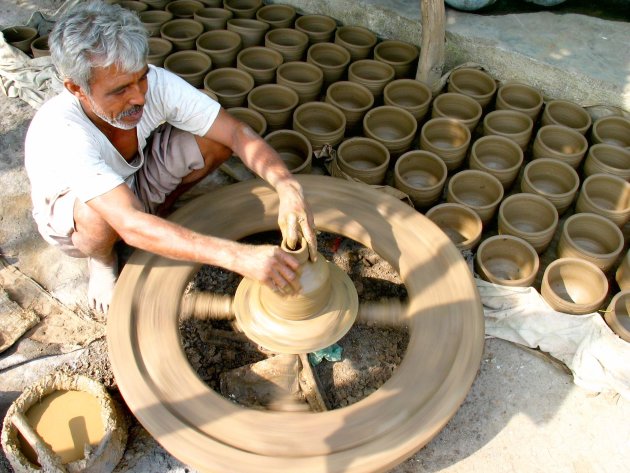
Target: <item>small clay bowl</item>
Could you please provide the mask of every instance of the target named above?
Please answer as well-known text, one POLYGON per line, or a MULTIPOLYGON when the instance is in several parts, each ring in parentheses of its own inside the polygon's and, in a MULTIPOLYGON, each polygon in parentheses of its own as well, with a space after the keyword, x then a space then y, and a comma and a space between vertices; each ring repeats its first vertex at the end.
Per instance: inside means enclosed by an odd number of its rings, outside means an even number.
POLYGON ((133 0, 123 0, 117 3, 124 8, 137 13, 142 13, 148 9, 148 5, 144 2, 133 0))
POLYGON ((576 204, 576 213, 583 212, 592 212, 603 216, 614 222, 618 227, 622 228, 630 219, 630 183, 619 177, 607 174, 594 174, 585 179, 582 185, 576 204))
POLYGON ((434 204, 441 196, 446 181, 447 173, 447 168, 443 161, 435 154, 427 151, 419 150, 413 150, 405 153, 397 159, 394 169, 394 186, 407 194, 417 208, 425 208, 434 204))
POLYGON ((48 35, 44 35, 37 38, 31 42, 31 50, 34 58, 48 56, 50 56, 50 53, 48 41, 48 35))
POLYGON ((196 49, 208 55, 212 60, 213 68, 217 69, 227 67, 233 67, 238 53, 242 47, 242 41, 240 35, 234 32, 226 30, 213 30, 202 33, 196 40, 196 49))
POLYGON ((609 144, 603 143, 593 145, 589 149, 584 164, 583 170, 586 177, 594 174, 601 173, 609 174, 621 177, 627 181, 630 181, 630 150, 609 144))
POLYGON ((579 177, 577 173, 572 167, 565 163, 555 159, 547 158, 542 158, 537 160, 532 161, 525 166, 520 184, 521 191, 540 195, 550 201, 556 208, 559 215, 563 214, 573 202, 577 193, 580 183, 579 177))
POLYGON ((566 100, 551 100, 545 107, 542 116, 541 122, 543 126, 553 124, 566 126, 579 132, 584 136, 592 124, 592 118, 585 109, 577 104, 566 100))
POLYGON ((221 104, 224 108, 239 107, 243 106, 249 93, 254 87, 254 80, 252 76, 246 72, 236 68, 226 67, 227 68, 216 69, 208 72, 203 81, 204 88, 214 92, 217 96, 221 104))
POLYGON ((390 160, 390 154, 386 147, 378 141, 369 138, 361 137, 356 137, 343 141, 339 146, 337 152, 337 163, 341 171, 351 177, 359 180, 368 184, 376 185, 383 184, 390 160))
POLYGON ((505 109, 518 111, 526 114, 535 122, 543 105, 543 97, 540 91, 526 84, 515 82, 508 82, 498 88, 495 104, 496 110, 503 110, 505 109))
POLYGON ((419 144, 420 149, 432 152, 438 155, 445 163, 449 172, 459 168, 462 164, 465 158, 471 139, 471 134, 469 129, 460 122, 456 120, 448 118, 434 118, 427 121, 421 128, 419 144))
POLYGON ((450 75, 448 85, 448 92, 455 92, 469 96, 478 102, 482 108, 487 107, 494 97, 497 90, 496 81, 487 73, 479 69, 471 68, 460 68, 454 70, 450 75))
POLYGON ((295 21, 294 27, 295 29, 304 33, 309 37, 309 44, 328 42, 332 39, 337 26, 336 20, 330 16, 314 14, 309 14, 298 17, 295 21))
POLYGON ((322 70, 316 66, 310 63, 302 61, 291 61, 280 65, 276 71, 276 83, 290 87, 298 93, 300 104, 312 101, 317 100, 321 92, 324 76, 322 70))
POLYGON ((608 293, 608 282, 604 272, 591 262, 576 258, 560 258, 551 262, 547 267, 543 275, 541 287, 541 294, 544 299, 554 310, 565 313, 579 315, 587 314, 595 312, 601 307, 608 293))
POLYGON ((249 73, 254 79, 256 86, 275 82, 277 68, 283 63, 283 58, 280 53, 272 49, 260 46, 253 46, 241 50, 237 56, 237 68, 249 73))
MULTIPOLYGON (((262 136, 265 134, 267 127, 266 121, 263 115, 252 109, 244 107, 233 107, 226 110, 228 113, 249 126, 258 134, 262 136)), ((218 97, 216 99, 218 102, 218 97)))
POLYGON ((392 157, 397 157, 409 149, 417 131, 417 121, 409 112, 399 107, 389 106, 384 106, 376 107, 368 111, 363 118, 363 127, 364 135, 383 143, 390 153, 392 157))
POLYGON ((368 59, 364 59, 351 62, 348 68, 348 80, 362 84, 370 90, 376 99, 380 98, 386 85, 394 79, 395 75, 394 68, 388 64, 379 61, 368 59))
POLYGON ((630 146, 630 119, 619 116, 608 116, 600 118, 594 122, 591 134, 591 139, 594 144, 601 143, 606 143, 628 149, 630 146))
POLYGON ((328 85, 338 81, 342 78, 346 71, 351 58, 349 52, 343 47, 333 43, 322 42, 311 45, 307 51, 307 62, 315 65, 322 70, 324 77, 324 83, 328 85))
POLYGON ((443 203, 430 208, 424 215, 435 223, 449 238, 460 251, 469 250, 473 250, 477 245, 481 238, 483 226, 482 222, 478 214, 469 207, 462 204, 454 203, 443 203))
POLYGON ((458 203, 466 205, 475 211, 481 219, 484 225, 488 225, 495 215, 500 202, 503 198, 504 192, 503 186, 497 178, 485 172, 474 170, 463 170, 452 176, 447 186, 447 201, 453 203, 458 203))
POLYGON ((227 30, 237 32, 241 37, 244 49, 254 46, 258 46, 263 44, 265 35, 269 29, 269 24, 255 19, 239 18, 232 18, 227 21, 227 30))
POLYGON ((371 31, 366 28, 359 26, 346 25, 337 28, 335 32, 335 38, 334 43, 338 44, 344 47, 350 52, 353 62, 359 60, 368 58, 372 52, 372 50, 377 41, 376 35, 371 31))
POLYGON ((613 297, 604 315, 607 324, 619 337, 627 342, 630 342, 630 290, 626 290, 618 293, 613 297))
POLYGON ((615 278, 621 290, 630 290, 630 251, 628 251, 622 260, 617 269, 615 274, 615 278))
POLYGON ((312 166, 312 158, 313 150, 309 140, 302 134, 293 130, 278 130, 269 134, 265 137, 265 141, 278 153, 291 173, 296 174, 307 174, 311 172, 312 166))
POLYGON ((266 47, 274 49, 282 54, 284 62, 295 61, 301 61, 308 46, 308 36, 300 31, 289 28, 278 28, 270 30, 266 33, 264 43, 266 47))
POLYGON ((480 138, 474 142, 471 148, 469 163, 470 168, 479 170, 490 173, 499 179, 505 189, 509 189, 517 176, 521 168, 523 161, 523 151, 514 141, 504 137, 496 135, 488 135, 480 138))
POLYGON ((33 40, 37 37, 38 33, 37 29, 30 27, 17 25, 19 26, 12 26, 2 29, 3 35, 7 43, 27 54, 31 51, 30 47, 33 40))
POLYGON ((171 54, 173 48, 173 44, 169 41, 163 38, 159 38, 149 37, 148 42, 149 49, 147 57, 147 63, 160 67, 163 67, 166 57, 171 54))
POLYGON ((388 39, 380 42, 374 48, 374 59, 388 64, 394 68, 395 72, 395 79, 411 78, 412 74, 415 76, 415 64, 418 58, 419 52, 417 47, 413 44, 398 40, 388 39))
POLYGON ((533 129, 533 120, 524 113, 512 110, 496 110, 487 114, 483 121, 483 133, 485 136, 492 135, 499 135, 510 139, 514 141, 524 150, 526 149, 531 137, 533 129))
POLYGON ((267 4, 256 11, 256 19, 267 23, 270 25, 270 29, 283 28, 292 28, 297 14, 296 10, 293 6, 284 4, 267 4))
POLYGON ((286 128, 290 122, 294 111, 298 104, 299 98, 296 92, 288 87, 276 84, 263 84, 252 89, 247 97, 248 107, 257 111, 264 116, 270 131, 286 128))
POLYGON ((170 12, 174 18, 188 19, 192 19, 194 15, 195 11, 199 10, 204 8, 204 4, 199 1, 195 0, 175 0, 168 3, 165 7, 165 11, 170 12))
POLYGON ((383 94, 384 104, 395 106, 405 109, 415 117, 417 122, 423 120, 427 113, 432 100, 432 93, 429 87, 422 82, 412 79, 398 79, 390 82, 384 87, 383 94))
POLYGON ((584 136, 574 129, 560 125, 546 125, 539 129, 533 144, 533 159, 546 158, 551 158, 558 159, 570 165, 575 169, 579 167, 588 148, 588 142, 584 136))
POLYGON ((438 118, 442 117, 455 119, 459 121, 471 130, 471 133, 475 129, 482 115, 482 107, 477 101, 467 95, 447 92, 439 95, 433 99, 432 118, 438 118))
POLYGON ((223 8, 207 7, 194 11, 193 19, 201 23, 204 27, 205 31, 219 30, 227 28, 227 21, 233 18, 233 13, 223 8))
POLYGON ((144 11, 139 14, 140 19, 145 28, 151 37, 160 37, 160 29, 163 24, 173 19, 172 13, 164 11, 158 10, 147 10, 149 11, 144 11))
POLYGON ((204 29, 202 24, 192 19, 187 19, 181 18, 168 21, 161 26, 160 31, 161 37, 171 42, 175 51, 181 51, 194 49, 196 39, 203 33, 204 29))
POLYGON ((223 0, 223 7, 233 13, 234 18, 245 19, 251 19, 255 18, 257 10, 261 8, 263 3, 262 0, 223 0))
POLYGON ((314 150, 319 150, 325 145, 335 146, 341 142, 344 136, 346 125, 346 120, 344 114, 333 105, 323 102, 309 102, 298 106, 293 113, 293 129, 301 133, 309 139, 314 150))
POLYGON ((356 82, 344 81, 340 81, 331 84, 326 91, 325 101, 339 108, 346 117, 347 131, 362 123, 365 113, 374 105, 374 96, 366 87, 356 82))
POLYGON ((195 50, 190 51, 178 51, 171 54, 164 59, 164 68, 174 73, 196 88, 201 88, 204 82, 204 78, 211 68, 212 64, 210 57, 203 53, 195 50))
POLYGON ((480 277, 489 282, 505 286, 520 287, 528 287, 532 285, 538 272, 540 263, 538 255, 534 248, 526 241, 518 237, 509 235, 494 235, 482 241, 477 250, 475 257, 475 268, 480 277))

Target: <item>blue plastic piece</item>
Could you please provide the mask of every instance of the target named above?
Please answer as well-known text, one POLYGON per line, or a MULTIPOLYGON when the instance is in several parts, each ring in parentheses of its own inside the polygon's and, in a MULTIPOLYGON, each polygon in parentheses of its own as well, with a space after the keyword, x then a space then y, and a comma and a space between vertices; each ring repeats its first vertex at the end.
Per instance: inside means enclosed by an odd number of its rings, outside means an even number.
POLYGON ((308 354, 309 363, 313 366, 317 366, 321 361, 325 359, 328 361, 340 361, 342 358, 342 352, 343 350, 341 346, 336 343, 328 347, 308 354))

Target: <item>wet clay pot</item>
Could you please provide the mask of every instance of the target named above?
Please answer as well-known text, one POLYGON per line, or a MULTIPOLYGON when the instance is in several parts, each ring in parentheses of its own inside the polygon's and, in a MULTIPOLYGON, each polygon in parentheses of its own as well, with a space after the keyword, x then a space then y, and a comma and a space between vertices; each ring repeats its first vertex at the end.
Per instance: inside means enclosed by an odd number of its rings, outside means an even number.
POLYGON ((241 50, 237 56, 237 68, 249 73, 254 79, 256 86, 275 82, 277 68, 283 63, 283 58, 280 53, 272 49, 260 46, 255 46, 241 50))
POLYGON ((204 30, 208 31, 226 29, 227 25, 227 21, 233 18, 233 14, 231 11, 221 8, 205 7, 194 12, 193 19, 199 22, 204 26, 204 30))
POLYGON ((348 80, 354 82, 360 83, 369 89, 377 100, 381 97, 385 86, 394 79, 395 73, 393 67, 388 64, 379 61, 368 59, 353 61, 348 68, 348 80))
POLYGON ((593 144, 601 143, 605 143, 621 147, 626 149, 630 148, 630 119, 618 116, 608 116, 597 119, 593 125, 591 136, 593 144))
POLYGON ((268 23, 271 29, 282 28, 292 28, 297 13, 294 7, 290 5, 280 4, 269 4, 260 8, 256 13, 256 19, 268 23))
POLYGON ((165 11, 170 12, 174 18, 187 19, 193 19, 195 11, 199 10, 204 8, 204 4, 199 1, 193 0, 175 0, 168 3, 165 7, 165 11))
POLYGON ((148 33, 152 37, 160 37, 160 29, 163 24, 173 19, 172 13, 164 11, 158 10, 148 10, 139 14, 140 19, 148 33))
POLYGON ((350 62, 350 54, 345 48, 333 43, 322 42, 314 44, 307 49, 307 62, 313 64, 321 69, 323 74, 325 87, 342 79, 350 62))
POLYGON ((211 68, 212 64, 211 59, 204 53, 197 51, 179 51, 170 54, 164 61, 164 68, 174 73, 196 88, 201 88, 204 82, 204 78, 211 68))
POLYGON ((507 197, 499 206, 498 219, 498 230, 501 235, 511 235, 521 238, 531 244, 538 254, 543 253, 548 247, 552 240, 557 228, 559 219, 558 213, 553 204, 541 196, 529 193, 518 193, 507 197))
POLYGON ((234 18, 245 19, 251 19, 255 18, 257 12, 262 6, 262 0, 223 0, 223 7, 229 11, 233 13, 234 18))
POLYGON ((484 240, 479 246, 475 258, 475 269, 481 278, 489 282, 505 286, 520 287, 531 287, 538 272, 540 263, 538 254, 528 242, 518 237, 510 235, 495 235, 484 240))
POLYGON ((557 257, 572 257, 584 259, 593 263, 606 273, 612 268, 624 247, 624 238, 620 229, 608 219, 599 215, 591 213, 577 213, 567 218, 563 226, 557 249, 557 257))
POLYGON ((175 51, 189 50, 194 49, 196 40, 203 32, 204 28, 202 24, 192 19, 174 19, 163 24, 160 29, 160 34, 162 38, 171 42, 175 51))
POLYGON ((196 49, 208 55, 212 60, 212 64, 215 69, 227 67, 233 67, 238 53, 242 46, 241 37, 237 33, 225 30, 215 30, 202 33, 196 40, 196 49))
POLYGON ((426 208, 437 202, 441 197, 447 177, 447 168, 443 161, 435 154, 427 151, 417 150, 407 152, 400 156, 396 162, 394 169, 394 183, 395 187, 407 194, 414 204, 416 208, 426 208))
POLYGON ((355 82, 345 81, 340 81, 332 84, 327 88, 325 101, 337 107, 346 116, 346 127, 348 131, 351 131, 363 123, 363 118, 366 112, 371 109, 374 103, 374 97, 370 91, 364 86, 355 82))
POLYGON ((163 67, 166 57, 172 53, 173 47, 172 43, 166 39, 160 38, 149 38, 148 43, 149 49, 147 57, 147 63, 160 67, 163 67))
POLYGON ((575 169, 579 167, 588 148, 588 143, 585 137, 578 132, 565 126, 557 125, 546 125, 539 129, 533 144, 533 159, 546 158, 551 158, 560 160, 567 163, 575 169))
POLYGON ((509 82, 499 87, 496 98, 495 107, 498 110, 513 110, 521 112, 529 116, 535 122, 543 105, 543 97, 540 91, 528 85, 516 82, 509 82))
POLYGON ((613 297, 604 315, 607 324, 621 339, 627 342, 630 342, 630 290, 626 290, 618 293, 613 297))
POLYGON ((543 275, 541 287, 541 295, 554 310, 570 314, 582 315, 595 312, 600 308, 604 301, 608 291, 608 282, 604 273, 592 263, 578 258, 559 258, 548 265, 543 275))
POLYGON ((465 158, 471 138, 470 130, 460 122, 456 120, 447 118, 434 118, 426 122, 421 128, 419 145, 421 149, 435 153, 444 161, 449 171, 459 168, 463 162, 465 158))
POLYGON ((397 40, 385 40, 377 44, 374 48, 374 59, 388 64, 394 68, 395 72, 395 79, 401 79, 415 77, 416 64, 419 53, 418 48, 413 44, 397 40))
POLYGON ((360 137, 356 137, 343 141, 339 146, 337 152, 337 161, 333 164, 332 175, 338 177, 345 177, 344 174, 350 177, 354 178, 371 185, 378 185, 384 182, 390 159, 389 151, 379 142, 370 138, 360 137))
POLYGON ((482 108, 480 104, 469 96, 457 93, 451 93, 447 92, 439 95, 433 100, 432 118, 450 118, 458 120, 472 132, 476 127, 482 115, 482 108))
POLYGON ((580 183, 579 177, 576 171, 569 165, 558 160, 547 158, 532 161, 525 166, 520 184, 521 191, 539 195, 550 201, 556 208, 561 216, 573 202, 579 187, 580 183))
POLYGON ((312 157, 313 151, 309 140, 302 134, 293 130, 278 130, 269 134, 265 137, 265 141, 278 153, 291 173, 296 174, 307 174, 311 172, 312 166, 312 157))
POLYGON ((543 126, 550 125, 564 125, 577 131, 584 136, 592 124, 592 119, 586 110, 577 104, 566 100, 551 100, 545 107, 542 116, 541 123, 543 126))
POLYGON ((219 102, 218 97, 214 92, 204 89, 197 89, 201 92, 214 100, 214 101, 219 102))
POLYGON ((423 120, 427 113, 432 99, 432 93, 428 86, 421 82, 413 79, 398 79, 390 82, 386 85, 383 91, 383 97, 385 105, 390 105, 399 107, 405 109, 415 117, 417 122, 423 120))
POLYGON ((469 250, 473 250, 477 245, 481 238, 483 226, 482 222, 478 214, 470 208, 462 204, 454 203, 445 203, 434 206, 426 212, 425 216, 435 223, 450 239, 460 251, 469 250))
POLYGON ((328 103, 322 102, 309 102, 298 106, 293 113, 293 129, 301 133, 309 139, 314 151, 317 151, 325 145, 335 146, 341 142, 344 136, 346 125, 346 119, 342 112, 334 106, 328 103))
POLYGON ((531 118, 523 113, 511 110, 497 110, 491 112, 486 115, 483 121, 483 134, 487 136, 490 135, 499 135, 510 139, 517 143, 524 151, 526 149, 531 137, 533 130, 533 122, 531 118))
POLYGON ((148 5, 144 2, 132 0, 124 0, 119 2, 119 5, 124 8, 134 12, 139 13, 146 11, 148 9, 148 5))
POLYGON ((248 107, 257 111, 264 116, 270 131, 286 128, 290 123, 293 112, 298 105, 299 98, 296 92, 288 87, 276 84, 263 84, 252 89, 247 97, 248 107))
POLYGON ((503 198, 504 192, 503 187, 496 177, 484 172, 475 170, 463 170, 452 176, 447 186, 447 202, 463 204, 469 207, 478 214, 484 226, 490 223, 494 217, 500 202, 503 198))
POLYGON ((265 35, 269 28, 269 24, 253 19, 232 18, 227 21, 227 30, 235 32, 241 36, 243 48, 244 49, 254 46, 258 46, 263 44, 265 35))
POLYGON ((479 138, 473 144, 471 148, 469 163, 469 168, 479 170, 490 173, 499 179, 505 189, 510 188, 517 176, 521 168, 523 161, 523 151, 515 142, 507 138, 496 135, 491 135, 479 138))
POLYGON ((34 58, 48 56, 50 55, 48 40, 48 35, 44 35, 37 38, 31 42, 31 50, 34 58))
POLYGON ((619 177, 606 174, 594 174, 585 179, 582 185, 576 204, 576 213, 583 212, 591 212, 608 218, 621 228, 630 220, 630 183, 619 177))
POLYGON ((625 149, 617 146, 603 143, 599 143, 590 147, 585 160, 583 170, 586 177, 594 174, 601 173, 609 174, 621 177, 627 181, 630 181, 630 150, 625 149))
POLYGON ((141 0, 151 8, 149 9, 156 10, 162 10, 165 8, 166 4, 170 2, 172 0, 141 0))
POLYGON ((345 48, 350 52, 352 62, 370 57, 373 49, 377 41, 376 35, 371 31, 366 28, 359 26, 347 26, 339 26, 335 31, 335 37, 334 42, 345 48))
POLYGON ((622 260, 617 269, 615 274, 615 278, 621 290, 630 290, 630 251, 628 251, 622 260))
POLYGON ((297 92, 299 99, 299 104, 317 100, 320 94, 323 83, 323 72, 316 65, 301 61, 294 61, 281 64, 277 69, 276 74, 276 83, 287 86, 297 92))
POLYGON ((460 93, 469 96, 479 103, 481 107, 485 109, 490 103, 494 99, 497 89, 496 81, 487 73, 479 69, 471 68, 460 68, 453 71, 449 77, 448 88, 448 92, 460 93))
POLYGON ((295 29, 304 33, 309 37, 309 44, 328 42, 332 41, 337 25, 336 20, 330 16, 314 14, 309 14, 298 17, 295 21, 294 27, 295 29))
POLYGON ((265 46, 275 50, 282 54, 285 62, 292 61, 300 61, 303 57, 308 46, 308 36, 300 31, 288 28, 279 28, 268 31, 265 36, 265 46))
POLYGON ((37 36, 38 33, 36 29, 28 26, 11 26, 1 30, 7 43, 27 54, 31 52, 30 46, 32 42, 37 36))
POLYGON ((264 136, 267 129, 267 124, 265 119, 262 114, 252 109, 244 107, 233 107, 226 110, 229 113, 237 119, 245 123, 260 136, 264 136))
POLYGON ((213 8, 219 8, 223 6, 223 0, 197 0, 204 4, 204 7, 213 8))
POLYGON ((210 71, 205 77, 203 83, 205 88, 215 93, 224 108, 239 107, 245 103, 247 95, 254 87, 254 80, 250 74, 237 68, 228 67, 210 71))
POLYGON ((408 112, 401 108, 386 105, 371 109, 365 115, 363 119, 363 131, 365 136, 376 140, 382 143, 389 151, 392 158, 397 157, 409 149, 417 131, 417 123, 415 118, 408 112))

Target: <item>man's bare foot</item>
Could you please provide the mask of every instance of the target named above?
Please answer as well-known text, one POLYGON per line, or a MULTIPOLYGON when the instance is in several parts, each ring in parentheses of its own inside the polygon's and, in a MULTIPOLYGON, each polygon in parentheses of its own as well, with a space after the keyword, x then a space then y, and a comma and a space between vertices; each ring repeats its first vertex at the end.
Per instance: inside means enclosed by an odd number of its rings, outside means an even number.
POLYGON ((117 256, 114 251, 110 262, 106 263, 90 257, 88 259, 89 280, 88 289, 88 304, 90 308, 103 313, 107 313, 115 285, 118 275, 118 265, 117 256))

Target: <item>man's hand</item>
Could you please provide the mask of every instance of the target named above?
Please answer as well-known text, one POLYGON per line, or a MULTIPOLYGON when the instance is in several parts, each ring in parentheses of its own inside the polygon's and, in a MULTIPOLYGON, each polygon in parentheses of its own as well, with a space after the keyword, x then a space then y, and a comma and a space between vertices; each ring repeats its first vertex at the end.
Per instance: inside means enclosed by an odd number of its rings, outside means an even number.
POLYGON ((299 263, 294 257, 281 250, 280 247, 271 245, 239 245, 237 260, 234 270, 245 277, 259 281, 275 291, 287 294, 297 293, 301 289, 298 275, 299 263))
POLYGON ((302 236, 304 237, 307 243, 311 260, 315 262, 317 253, 317 244, 316 235, 314 229, 314 219, 310 209, 306 203, 301 186, 298 182, 292 179, 281 183, 276 186, 276 190, 279 196, 279 212, 278 221, 283 237, 287 245, 291 249, 295 249, 299 243, 302 236))

